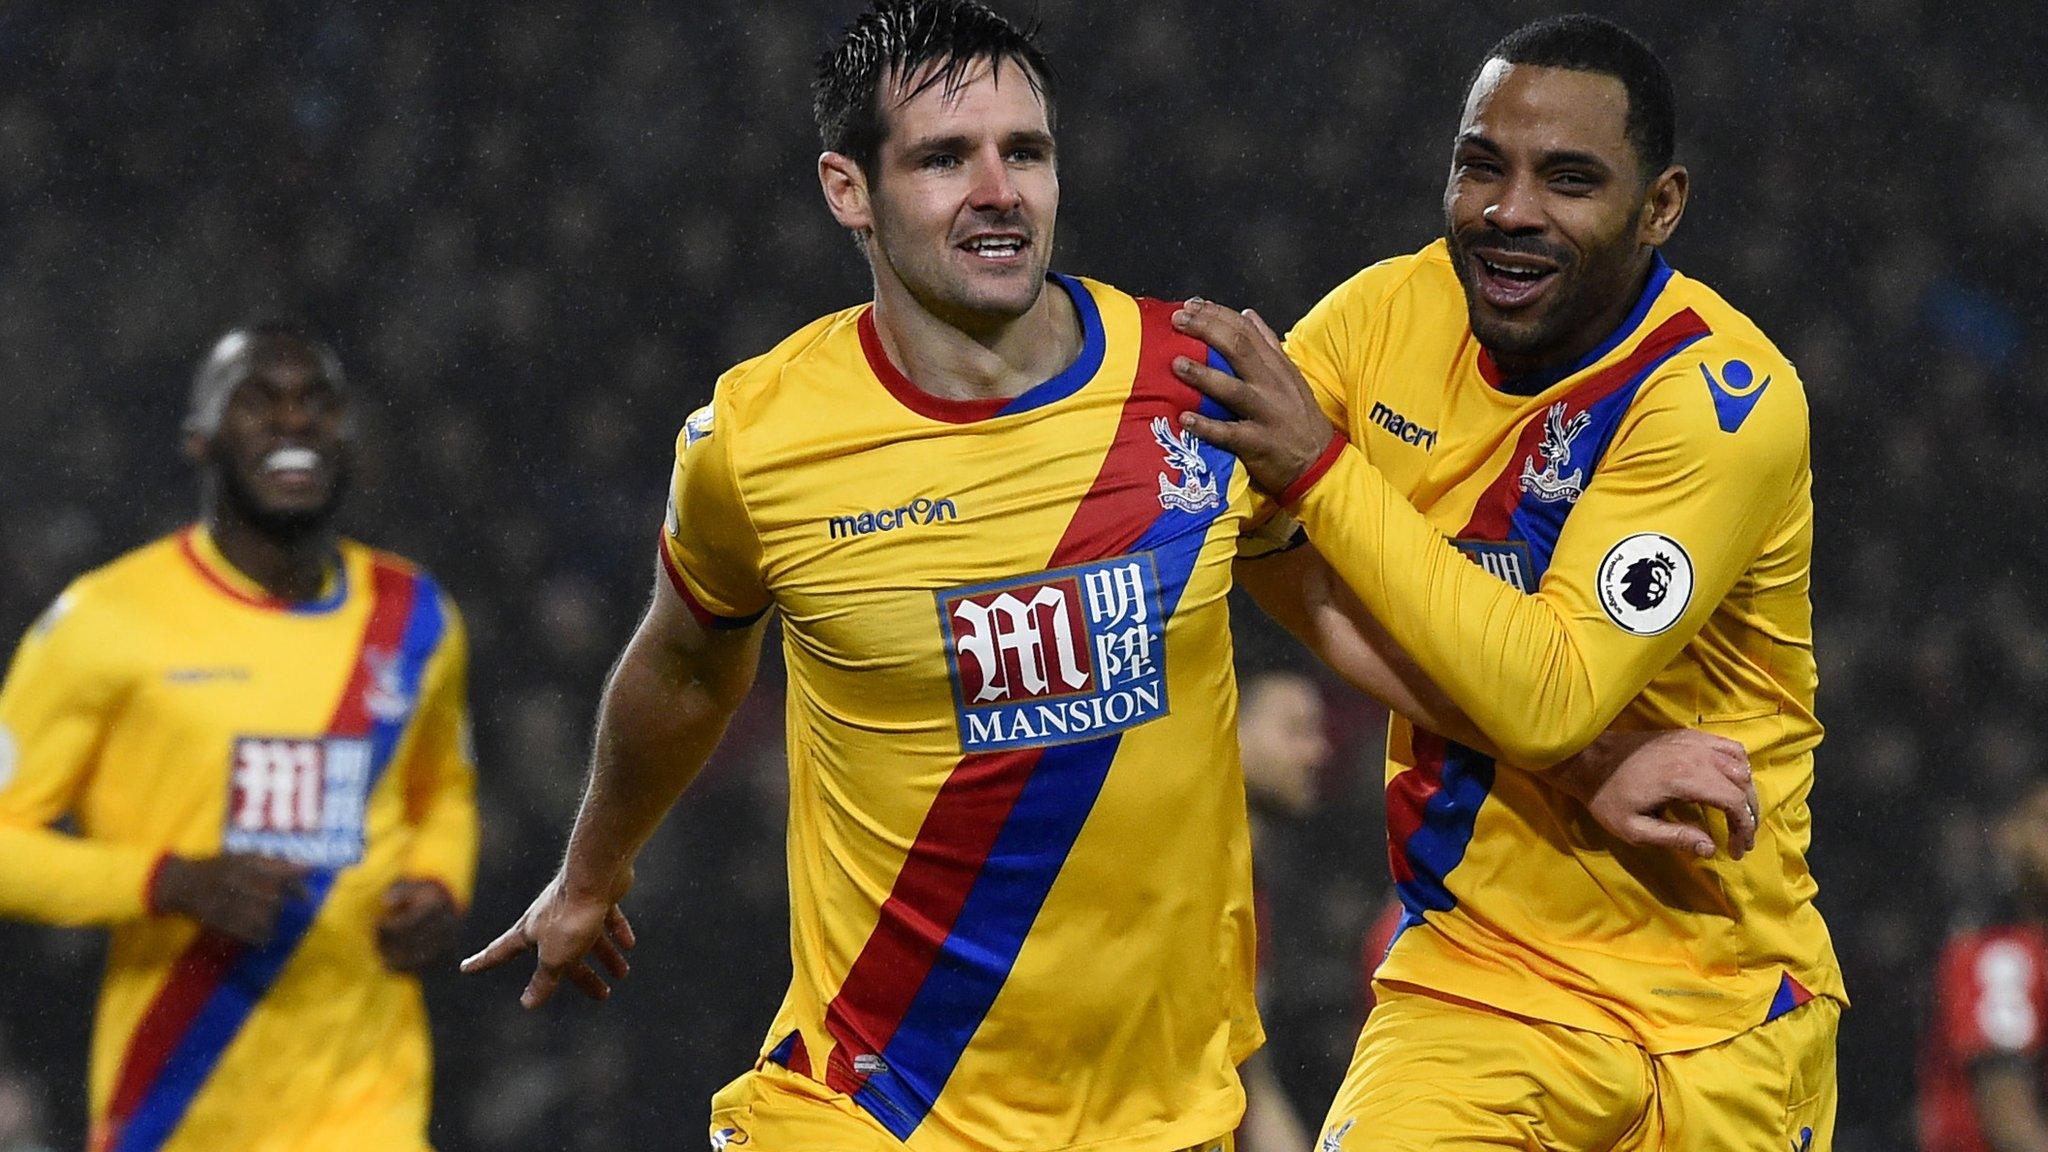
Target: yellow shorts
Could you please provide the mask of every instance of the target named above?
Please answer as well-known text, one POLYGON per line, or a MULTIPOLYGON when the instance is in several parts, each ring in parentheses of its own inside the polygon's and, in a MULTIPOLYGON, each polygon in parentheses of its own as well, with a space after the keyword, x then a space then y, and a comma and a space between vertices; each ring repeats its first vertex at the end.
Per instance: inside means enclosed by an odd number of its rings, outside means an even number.
MULTIPOLYGON (((903 1152, 905 1145, 851 1102, 846 1096, 765 1060, 758 1067, 720 1090, 712 1099, 711 1148, 718 1152, 903 1152)), ((1178 1152, 1235 1152, 1234 1137, 1226 1134, 1178 1152)))
POLYGON ((1836 1111, 1835 1045, 1840 1005, 1823 998, 1708 1048, 1654 1057, 1628 1041, 1529 1019, 1399 986, 1379 985, 1380 998, 1361 1035, 1349 1070, 1325 1122, 1319 1152, 1399 1152, 1403 1150, 1512 1149, 1545 1152, 1703 1150, 1726 1152, 1828 1152, 1836 1111))

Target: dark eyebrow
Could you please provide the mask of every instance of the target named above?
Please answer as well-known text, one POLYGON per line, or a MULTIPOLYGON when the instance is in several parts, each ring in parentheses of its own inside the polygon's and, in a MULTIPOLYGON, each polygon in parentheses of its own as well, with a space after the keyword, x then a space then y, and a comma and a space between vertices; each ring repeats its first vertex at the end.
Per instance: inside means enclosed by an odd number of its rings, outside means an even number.
POLYGON ((1039 130, 1026 130, 1012 133, 1005 137, 1005 145, 1009 148, 1024 146, 1034 146, 1050 152, 1055 148, 1055 141, 1049 133, 1039 130))
POLYGON ((956 152, 971 150, 972 142, 968 136, 955 134, 948 136, 930 136, 918 139, 907 146, 907 151, 913 153, 956 152))
MULTIPOLYGON (((1596 154, 1578 150, 1557 150, 1541 153, 1537 159, 1537 167, 1547 169, 1563 166, 1576 166, 1590 169, 1602 174, 1611 174, 1613 170, 1611 165, 1596 154)), ((1457 148, 1470 147, 1497 155, 1502 153, 1501 147, 1474 127, 1459 135, 1456 140, 1457 148)))

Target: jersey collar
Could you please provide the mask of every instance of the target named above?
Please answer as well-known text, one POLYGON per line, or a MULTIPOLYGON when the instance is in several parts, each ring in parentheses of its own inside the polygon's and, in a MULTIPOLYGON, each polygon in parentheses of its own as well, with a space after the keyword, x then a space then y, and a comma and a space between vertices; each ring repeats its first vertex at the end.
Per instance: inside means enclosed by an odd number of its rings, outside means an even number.
POLYGON ((338 608, 348 599, 349 583, 346 563, 339 554, 333 557, 320 596, 313 600, 293 602, 272 595, 256 581, 239 570, 222 553, 205 525, 194 523, 178 535, 179 550, 207 584, 230 599, 254 607, 303 615, 325 614, 338 608))
POLYGON ((1478 367, 1483 379, 1498 390, 1518 395, 1532 396, 1600 361, 1643 326, 1644 321, 1674 272, 1660 252, 1654 249, 1649 277, 1635 305, 1616 329, 1594 349, 1568 364, 1511 377, 1505 376, 1495 364, 1489 352, 1482 346, 1478 354, 1478 367))
POLYGON ((1078 357, 1060 373, 1014 397, 965 400, 938 397, 917 387, 890 361, 876 328, 872 306, 862 313, 858 322, 859 336, 867 364, 888 392, 907 408, 930 419, 951 423, 970 423, 1023 412, 1051 404, 1077 392, 1097 374, 1105 355, 1105 339, 1101 313, 1090 291, 1079 280, 1056 272, 1047 277, 1067 293, 1080 319, 1085 341, 1078 357))

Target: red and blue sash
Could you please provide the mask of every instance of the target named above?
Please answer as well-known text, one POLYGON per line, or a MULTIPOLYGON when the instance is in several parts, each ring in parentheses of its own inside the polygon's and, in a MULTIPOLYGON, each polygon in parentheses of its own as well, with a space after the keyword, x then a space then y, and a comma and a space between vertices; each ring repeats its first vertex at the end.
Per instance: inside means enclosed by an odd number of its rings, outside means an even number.
MULTIPOLYGON (((211 931, 203 931, 177 960, 131 1036, 105 1116, 94 1126, 93 1152, 155 1152, 169 1140, 220 1060, 304 940, 337 877, 335 869, 319 869, 305 876, 306 897, 288 901, 279 913, 270 942, 256 948, 211 931)), ((371 609, 351 674, 326 730, 329 737, 367 740, 371 746, 370 791, 388 765, 414 713, 425 667, 440 642, 446 626, 438 589, 429 577, 377 559, 372 562, 371 609), (394 658, 405 708, 372 710, 368 700, 381 688, 373 666, 394 658)))

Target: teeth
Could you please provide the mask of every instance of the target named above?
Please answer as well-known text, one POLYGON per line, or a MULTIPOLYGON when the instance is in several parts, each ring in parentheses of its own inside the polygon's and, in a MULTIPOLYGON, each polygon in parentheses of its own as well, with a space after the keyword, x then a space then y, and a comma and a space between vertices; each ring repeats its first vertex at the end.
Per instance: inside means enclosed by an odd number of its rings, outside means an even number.
POLYGON ((1013 255, 1020 251, 1023 245, 1021 240, 1014 238, 981 238, 969 242, 970 250, 980 255, 999 257, 1013 255))
POLYGON ((1520 267, 1504 265, 1482 258, 1482 262, 1489 270, 1498 274, 1524 278, 1534 278, 1544 274, 1546 270, 1538 268, 1520 267))
POLYGON ((269 472, 290 471, 310 471, 317 467, 320 461, 319 455, 311 449, 299 447, 277 449, 264 458, 264 469, 269 472))

